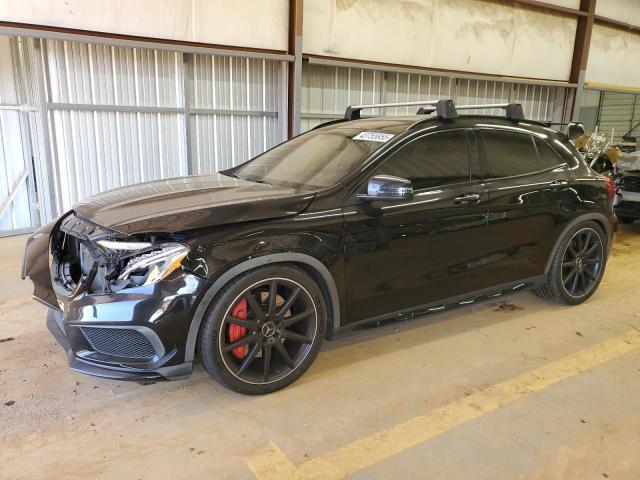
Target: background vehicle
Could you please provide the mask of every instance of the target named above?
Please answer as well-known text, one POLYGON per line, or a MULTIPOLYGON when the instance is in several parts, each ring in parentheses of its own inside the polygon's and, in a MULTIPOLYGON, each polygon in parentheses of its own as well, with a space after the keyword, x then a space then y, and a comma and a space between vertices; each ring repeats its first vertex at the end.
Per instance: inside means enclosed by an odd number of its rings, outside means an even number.
POLYGON ((455 107, 450 100, 421 103, 420 116, 360 118, 360 111, 381 105, 348 107, 343 120, 330 122, 278 146, 240 166, 215 175, 180 178, 111 191, 76 205, 73 210, 32 236, 28 242, 23 276, 31 276, 37 297, 51 308, 47 324, 69 353, 71 368, 91 374, 123 379, 182 378, 189 375, 197 346, 207 372, 229 388, 248 394, 266 393, 286 386, 304 373, 316 356, 324 338, 331 338, 335 332, 452 308, 532 287, 547 299, 568 304, 580 304, 592 295, 602 279, 611 238, 613 182, 590 169, 565 135, 544 124, 525 120, 518 104, 455 107), (477 108, 504 108, 506 117, 459 116, 457 112, 477 108))
POLYGON ((615 181, 617 192, 614 209, 619 221, 624 224, 628 224, 640 218, 640 152, 636 152, 627 154, 616 163, 616 179, 615 181))

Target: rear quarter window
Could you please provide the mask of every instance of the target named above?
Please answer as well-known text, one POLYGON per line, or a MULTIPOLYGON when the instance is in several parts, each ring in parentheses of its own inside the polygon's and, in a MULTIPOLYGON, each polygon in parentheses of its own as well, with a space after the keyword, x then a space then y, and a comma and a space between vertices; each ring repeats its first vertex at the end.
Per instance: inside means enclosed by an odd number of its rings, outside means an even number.
POLYGON ((535 146, 533 137, 529 134, 500 130, 480 130, 480 137, 482 141, 486 159, 486 165, 488 176, 492 178, 496 178, 514 176, 535 172, 541 170, 537 151, 535 146))
POLYGON ((535 143, 539 157, 540 163, 540 169, 546 169, 553 168, 566 162, 559 156, 557 152, 550 147, 546 142, 538 138, 535 138, 535 143))

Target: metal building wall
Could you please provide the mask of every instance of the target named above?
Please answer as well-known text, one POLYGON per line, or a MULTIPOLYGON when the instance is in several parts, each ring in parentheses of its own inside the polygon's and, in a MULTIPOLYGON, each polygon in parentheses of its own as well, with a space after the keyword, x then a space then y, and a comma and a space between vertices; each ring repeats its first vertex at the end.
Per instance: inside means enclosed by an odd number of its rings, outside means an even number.
MULTIPOLYGON (((625 93, 604 91, 606 92, 602 92, 599 114, 597 123, 599 131, 609 134, 613 131, 614 141, 621 141, 623 135, 627 133, 632 127, 640 122, 640 95, 631 93, 625 93)), ((633 136, 640 137, 640 126, 630 134, 633 136)))
POLYGON ((72 206, 75 202, 100 192, 131 184, 183 175, 213 172, 239 164, 285 139, 286 114, 283 107, 285 72, 283 61, 130 47, 59 40, 0 36, 0 171, 4 171, 0 185, 0 199, 3 211, 0 221, 0 231, 12 232, 46 222, 72 206), (32 165, 38 185, 36 201, 34 181, 24 183, 23 170, 32 165), (21 76, 10 67, 19 65, 21 76), (17 182, 21 188, 11 194, 17 182))
POLYGON ((0 236, 3 232, 28 230, 38 223, 37 213, 33 207, 35 181, 32 169, 29 129, 29 105, 27 93, 23 88, 24 66, 20 62, 17 43, 9 37, 0 36, 0 105, 0 236))
POLYGON ((284 132, 281 128, 278 109, 279 103, 281 66, 279 62, 257 59, 225 57, 215 57, 208 55, 195 55, 192 62, 193 89, 190 107, 194 154, 193 173, 200 173, 223 170, 251 158, 282 141, 284 132))
POLYGON ((314 65, 304 62, 302 66, 301 107, 301 132, 307 131, 324 122, 342 117, 346 104, 382 103, 382 73, 378 71, 352 68, 339 68, 322 65, 314 65))
MULTIPOLYGON (((303 67, 302 104, 302 131, 308 130, 319 124, 329 120, 341 118, 347 105, 367 103, 388 103, 451 98, 459 105, 471 105, 513 102, 522 103, 526 117, 533 120, 559 120, 558 111, 563 109, 565 87, 539 84, 498 81, 395 71, 387 71, 349 66, 341 66, 304 62, 303 67)), ((410 115, 415 113, 417 107, 394 107, 385 109, 385 115, 410 115)), ((475 114, 499 115, 502 111, 498 109, 474 110, 475 114)), ((365 113, 378 115, 384 113, 372 110, 365 113)))
POLYGON ((48 77, 48 92, 58 205, 60 211, 68 209, 77 201, 100 192, 125 185, 186 174, 187 165, 183 110, 183 70, 182 53, 158 51, 48 40, 46 44, 46 65, 48 77))

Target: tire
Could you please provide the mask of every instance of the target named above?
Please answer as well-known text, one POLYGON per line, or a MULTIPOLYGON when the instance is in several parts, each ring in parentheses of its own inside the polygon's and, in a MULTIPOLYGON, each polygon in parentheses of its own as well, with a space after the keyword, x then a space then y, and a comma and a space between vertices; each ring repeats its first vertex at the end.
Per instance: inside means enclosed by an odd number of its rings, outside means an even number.
POLYGON ((576 305, 584 302, 591 297, 598 287, 603 277, 607 259, 608 248, 606 234, 596 222, 588 221, 575 226, 567 233, 554 253, 550 269, 547 275, 546 284, 536 290, 537 294, 546 300, 571 305, 576 305), (584 249, 580 248, 590 237, 589 243, 584 249), (593 253, 588 254, 590 249, 595 249, 593 253), (574 255, 575 251, 579 255, 574 255))
POLYGON ((277 264, 252 270, 233 279, 213 299, 202 324, 199 339, 199 349, 202 362, 211 377, 224 386, 236 392, 251 395, 267 394, 283 388, 297 380, 309 367, 318 355, 324 336, 327 323, 327 309, 320 287, 304 270, 289 264, 277 264))
POLYGON ((631 217, 618 217, 619 222, 626 225, 631 224, 635 221, 635 219, 631 217))

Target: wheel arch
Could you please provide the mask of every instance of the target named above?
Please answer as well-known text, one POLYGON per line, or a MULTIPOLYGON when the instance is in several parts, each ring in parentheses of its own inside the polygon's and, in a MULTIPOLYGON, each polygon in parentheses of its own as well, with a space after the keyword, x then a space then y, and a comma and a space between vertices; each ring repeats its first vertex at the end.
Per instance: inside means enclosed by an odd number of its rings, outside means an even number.
POLYGON ((291 264, 299 266, 318 283, 325 299, 328 311, 328 320, 325 338, 331 339, 335 330, 340 327, 340 307, 338 290, 331 274, 324 264, 312 256, 296 252, 283 252, 270 254, 245 260, 226 271, 215 280, 203 295, 193 316, 189 329, 185 352, 185 361, 192 361, 195 356, 195 351, 201 325, 211 302, 218 293, 229 281, 246 272, 262 266, 278 264, 291 264))
POLYGON ((578 224, 588 221, 593 221, 601 227, 607 237, 607 253, 611 246, 612 242, 612 237, 613 235, 611 221, 602 213, 593 212, 593 213, 584 214, 577 217, 567 224, 557 239, 547 261, 545 269, 545 274, 549 273, 554 258, 564 239, 568 232, 578 224))

